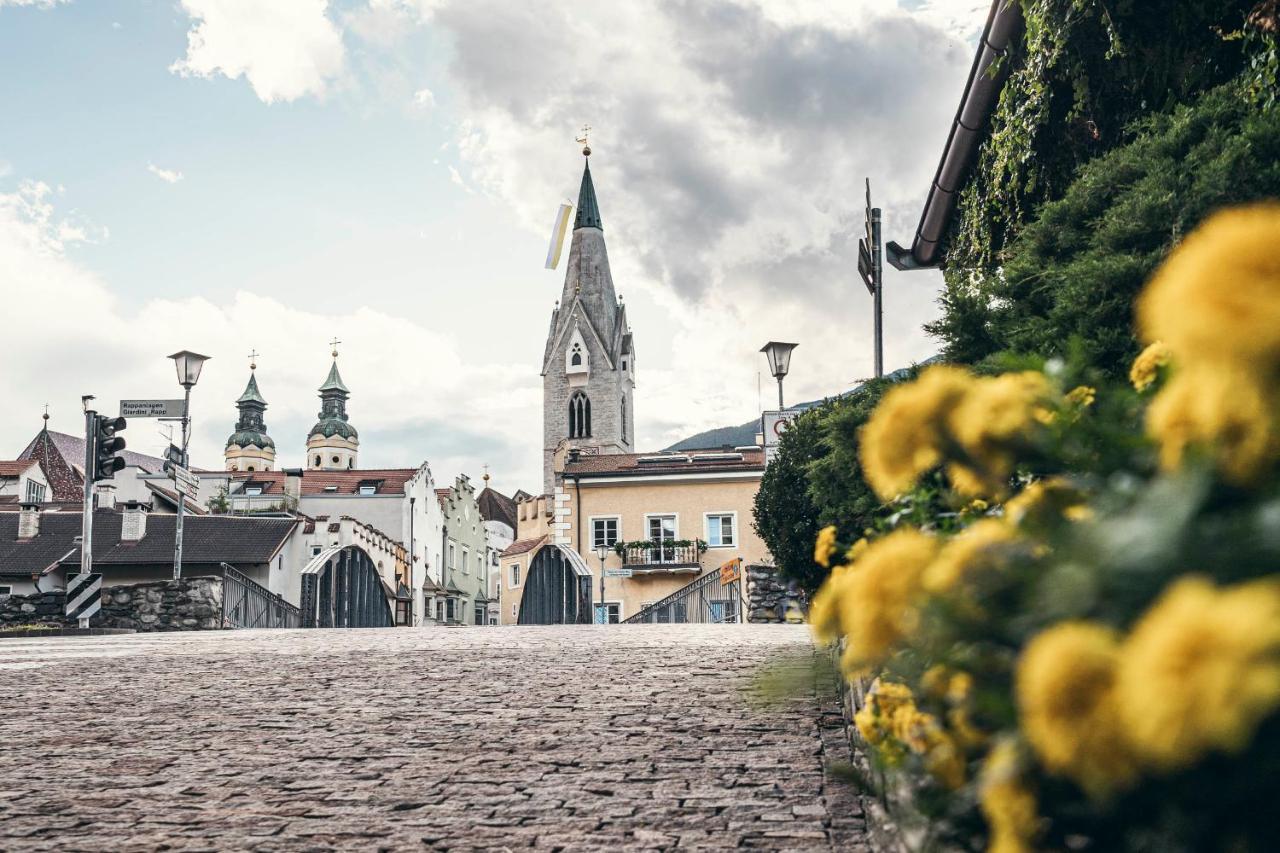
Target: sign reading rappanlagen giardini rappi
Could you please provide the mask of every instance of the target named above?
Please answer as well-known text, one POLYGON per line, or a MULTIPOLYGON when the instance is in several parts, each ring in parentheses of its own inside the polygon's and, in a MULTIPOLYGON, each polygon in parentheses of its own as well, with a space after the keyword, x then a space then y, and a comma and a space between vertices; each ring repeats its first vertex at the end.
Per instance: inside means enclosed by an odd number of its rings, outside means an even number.
POLYGON ((120 405, 120 416, 127 418, 181 418, 183 414, 184 401, 180 399, 154 399, 152 400, 121 400, 120 405))

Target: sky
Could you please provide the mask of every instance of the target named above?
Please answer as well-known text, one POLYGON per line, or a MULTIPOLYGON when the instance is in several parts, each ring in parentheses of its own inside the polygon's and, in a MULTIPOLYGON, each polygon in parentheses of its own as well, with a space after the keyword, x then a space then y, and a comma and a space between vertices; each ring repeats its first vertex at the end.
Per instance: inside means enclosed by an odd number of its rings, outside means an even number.
MULTIPOLYGON (((300 466, 335 336, 363 467, 412 467, 428 460, 439 482, 488 470, 501 491, 540 490, 541 355, 565 270, 544 270, 547 242, 559 202, 575 202, 582 169, 578 129, 590 124, 591 163, 615 282, 636 336, 636 444, 654 450, 701 430, 750 420, 775 392, 759 349, 768 339, 799 342, 785 386, 793 402, 836 394, 872 374, 872 303, 855 270, 867 177, 885 217, 884 238, 909 243, 960 96, 988 4, 980 0, 648 0, 518 3, 502 0, 0 0, 0 290, 8 316, 0 458, 15 457, 38 430, 47 403, 53 430, 81 432, 80 395, 94 394, 101 412, 114 412, 118 399, 181 397, 168 354, 186 348, 212 356, 193 394, 192 463, 217 469, 254 351, 279 467, 300 466)), ((920 327, 937 315, 938 273, 886 271, 885 369, 929 358, 937 347, 920 327)), ((156 455, 167 442, 161 422, 134 419, 125 433, 130 448, 156 455)))

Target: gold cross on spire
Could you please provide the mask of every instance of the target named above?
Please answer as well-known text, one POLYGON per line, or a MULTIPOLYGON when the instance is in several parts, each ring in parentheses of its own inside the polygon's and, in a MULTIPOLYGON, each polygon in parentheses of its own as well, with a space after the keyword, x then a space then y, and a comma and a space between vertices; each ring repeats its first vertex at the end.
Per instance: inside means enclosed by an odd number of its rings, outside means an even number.
POLYGON ((256 351, 256 347, 247 355, 250 360, 250 367, 251 371, 256 369, 256 358, 261 354, 256 351))
POLYGON ((583 145, 583 152, 584 156, 590 156, 591 151, 588 140, 592 128, 588 124, 584 124, 580 131, 580 135, 576 139, 577 142, 583 145))
POLYGON ((337 358, 338 354, 337 346, 342 342, 335 337, 329 342, 332 349, 332 357, 337 358))

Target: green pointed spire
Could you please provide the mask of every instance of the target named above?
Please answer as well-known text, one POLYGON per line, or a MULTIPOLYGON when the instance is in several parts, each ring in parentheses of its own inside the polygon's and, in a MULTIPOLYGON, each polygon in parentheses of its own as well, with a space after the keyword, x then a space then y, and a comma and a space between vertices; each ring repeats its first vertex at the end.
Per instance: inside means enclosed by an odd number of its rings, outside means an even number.
POLYGON ((261 404, 265 407, 266 403, 265 399, 261 396, 256 380, 256 374, 252 373, 245 390, 236 402, 237 405, 249 402, 253 402, 261 404))
POLYGON ((322 393, 326 391, 338 391, 349 394, 349 390, 345 385, 340 377, 335 359, 327 378, 323 385, 318 390, 322 393))
POLYGON ((580 190, 577 213, 574 226, 575 230, 586 227, 591 227, 603 230, 599 208, 594 189, 588 161, 584 169, 580 190))

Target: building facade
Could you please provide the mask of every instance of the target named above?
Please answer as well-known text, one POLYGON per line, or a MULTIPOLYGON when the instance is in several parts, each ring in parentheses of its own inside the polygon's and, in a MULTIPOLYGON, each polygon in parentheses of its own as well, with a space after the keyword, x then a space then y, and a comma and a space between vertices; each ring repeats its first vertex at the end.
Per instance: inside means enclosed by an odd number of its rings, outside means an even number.
POLYGON ((635 366, 634 343, 624 307, 615 292, 604 239, 602 221, 588 162, 583 174, 562 296, 552 314, 542 367, 544 425, 544 490, 549 493, 554 487, 553 458, 558 449, 568 446, 588 454, 628 453, 633 449, 635 366))
POLYGON ((440 542, 442 553, 442 577, 439 583, 444 592, 435 601, 435 620, 441 623, 472 625, 488 623, 488 592, 491 569, 488 536, 474 486, 466 475, 459 475, 451 487, 437 489, 436 494, 443 518, 440 542))

